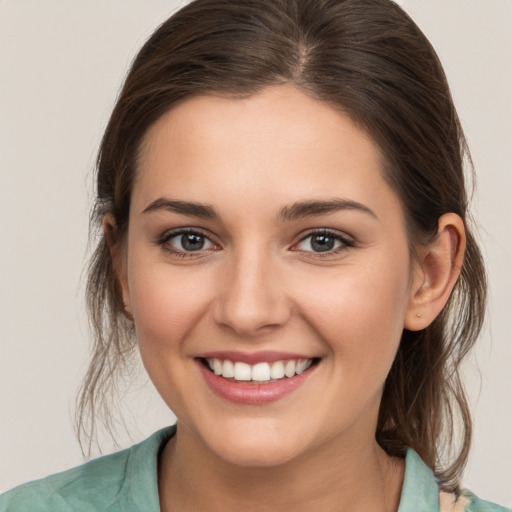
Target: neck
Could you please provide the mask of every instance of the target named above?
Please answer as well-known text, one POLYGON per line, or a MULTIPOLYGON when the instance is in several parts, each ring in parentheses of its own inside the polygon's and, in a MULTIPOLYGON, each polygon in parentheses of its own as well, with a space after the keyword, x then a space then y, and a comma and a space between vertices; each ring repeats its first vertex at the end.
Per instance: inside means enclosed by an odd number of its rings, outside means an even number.
POLYGON ((269 467, 241 467, 230 463, 209 450, 185 427, 179 425, 176 436, 168 442, 161 457, 159 471, 159 489, 162 512, 198 510, 221 511, 226 512, 243 510, 254 511, 293 510, 298 512, 316 510, 337 512, 347 510, 354 512, 371 510, 386 512, 396 512, 399 502, 404 470, 404 461, 389 457, 377 444, 373 438, 367 439, 336 440, 281 465, 269 467))

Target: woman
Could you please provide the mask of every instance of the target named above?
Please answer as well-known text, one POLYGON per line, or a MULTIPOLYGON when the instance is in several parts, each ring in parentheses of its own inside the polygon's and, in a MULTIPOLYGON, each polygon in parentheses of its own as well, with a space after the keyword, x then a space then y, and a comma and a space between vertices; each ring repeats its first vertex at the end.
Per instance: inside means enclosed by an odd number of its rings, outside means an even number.
POLYGON ((94 409, 126 354, 137 345, 154 386, 178 418, 177 426, 161 431, 131 449, 14 490, 0 498, 0 510, 232 510, 401 510, 505 510, 459 490, 460 475, 468 454, 472 424, 457 371, 482 326, 485 297, 485 279, 480 253, 469 228, 463 170, 467 149, 441 66, 428 41, 402 10, 389 0, 196 0, 178 12, 155 32, 134 61, 105 133, 99 153, 95 218, 104 233, 91 262, 88 291, 90 311, 96 330, 96 348, 81 396, 81 428, 88 433, 87 412, 94 409), (464 422, 463 442, 445 464, 441 445, 450 443, 458 414, 464 422))

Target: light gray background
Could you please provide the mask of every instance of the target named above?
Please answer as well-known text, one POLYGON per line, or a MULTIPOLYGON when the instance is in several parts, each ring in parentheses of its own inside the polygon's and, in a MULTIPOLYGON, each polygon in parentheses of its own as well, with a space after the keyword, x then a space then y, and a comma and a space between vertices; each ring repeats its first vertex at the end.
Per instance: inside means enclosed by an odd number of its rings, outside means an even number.
MULTIPOLYGON (((148 35, 179 3, 175 1, 151 0, 68 1, 64 0, 0 0, 0 483, 0 490, 83 462, 72 430, 71 419, 76 391, 87 360, 88 334, 82 296, 93 163, 100 137, 129 62, 148 35)), ((466 368, 475 419, 475 443, 464 483, 480 496, 512 506, 512 347, 510 329, 512 310, 512 99, 512 0, 404 0, 400 1, 432 41, 443 61, 474 157, 478 176, 478 192, 473 202, 492 282, 489 319, 479 345, 466 368)), ((120 446, 127 446, 174 420, 141 372, 124 403, 133 436, 119 435, 120 446)), ((107 442, 107 451, 115 448, 107 442)))

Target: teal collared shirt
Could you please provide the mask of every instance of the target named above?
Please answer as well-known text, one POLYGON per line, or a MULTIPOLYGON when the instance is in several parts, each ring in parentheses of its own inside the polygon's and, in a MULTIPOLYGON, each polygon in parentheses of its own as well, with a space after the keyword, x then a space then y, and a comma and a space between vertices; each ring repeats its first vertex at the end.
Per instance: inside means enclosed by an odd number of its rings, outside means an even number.
MULTIPOLYGON (((159 431, 144 441, 126 450, 96 459, 70 470, 19 486, 0 496, 0 512, 160 512, 157 479, 158 455, 169 438, 175 434, 177 428, 173 426, 159 431)), ((409 449, 406 456, 406 467, 399 512, 439 512, 439 492, 437 482, 432 472, 414 451, 409 449)), ((467 493, 467 503, 462 510, 466 512, 507 512, 507 509, 479 499, 471 493, 467 493)))

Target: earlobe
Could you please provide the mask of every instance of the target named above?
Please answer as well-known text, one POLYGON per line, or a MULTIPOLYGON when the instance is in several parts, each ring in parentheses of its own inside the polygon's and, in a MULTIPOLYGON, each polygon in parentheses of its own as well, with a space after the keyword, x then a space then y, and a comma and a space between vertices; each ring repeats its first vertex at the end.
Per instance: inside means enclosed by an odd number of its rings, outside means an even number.
POLYGON ((438 232, 436 238, 430 243, 419 250, 419 256, 415 264, 416 268, 414 274, 408 307, 406 313, 404 328, 415 331, 424 329, 433 321, 442 310, 447 302, 458 278, 464 258, 466 239, 464 224, 461 218, 452 212, 440 217, 438 223, 438 232))
POLYGON ((129 320, 133 321, 130 297, 127 278, 125 258, 123 252, 121 240, 119 238, 118 230, 115 218, 112 213, 108 213, 103 216, 102 227, 109 250, 116 281, 118 288, 119 294, 123 302, 123 312, 129 320))

